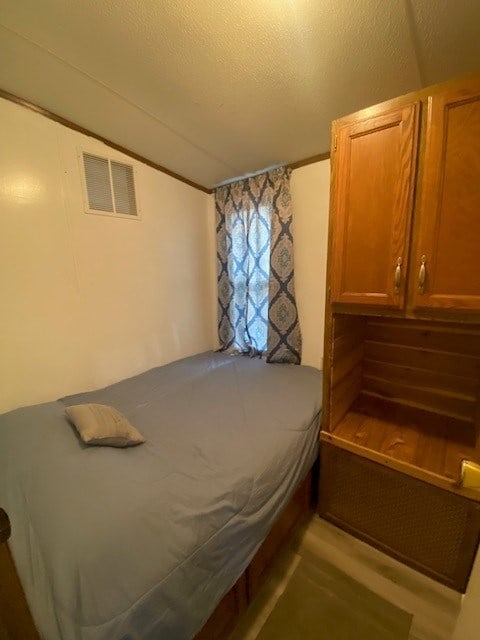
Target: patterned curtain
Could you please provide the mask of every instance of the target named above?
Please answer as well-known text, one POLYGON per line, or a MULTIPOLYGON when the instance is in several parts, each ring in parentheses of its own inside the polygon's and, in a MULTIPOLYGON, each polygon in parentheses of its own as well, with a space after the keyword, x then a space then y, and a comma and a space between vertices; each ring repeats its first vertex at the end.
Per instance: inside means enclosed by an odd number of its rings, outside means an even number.
POLYGON ((218 326, 221 349, 251 355, 266 355, 267 362, 286 362, 299 364, 301 359, 301 337, 294 292, 293 265, 292 211, 290 192, 290 169, 278 168, 263 174, 217 188, 215 194, 216 205, 219 315, 218 326))

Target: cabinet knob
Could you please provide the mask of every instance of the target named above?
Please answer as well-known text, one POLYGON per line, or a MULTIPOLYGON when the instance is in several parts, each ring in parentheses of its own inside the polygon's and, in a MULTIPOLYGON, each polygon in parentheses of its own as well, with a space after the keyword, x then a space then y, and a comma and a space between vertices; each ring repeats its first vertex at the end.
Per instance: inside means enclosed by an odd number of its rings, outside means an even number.
POLYGON ((401 272, 402 258, 400 257, 397 259, 397 263, 395 271, 394 278, 395 294, 399 294, 400 290, 401 278, 401 272))
POLYGON ((426 275, 426 255, 422 255, 421 258, 421 263, 419 271, 418 279, 419 293, 423 295, 424 294, 426 275))

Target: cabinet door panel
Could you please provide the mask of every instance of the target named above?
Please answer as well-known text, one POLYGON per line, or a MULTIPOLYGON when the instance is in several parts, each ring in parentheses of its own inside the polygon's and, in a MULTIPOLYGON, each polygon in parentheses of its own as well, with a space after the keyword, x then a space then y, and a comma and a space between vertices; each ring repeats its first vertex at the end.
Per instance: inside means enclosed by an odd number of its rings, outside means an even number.
POLYGON ((417 121, 418 104, 412 104, 374 117, 342 126, 337 133, 337 149, 334 160, 335 184, 332 201, 334 212, 332 268, 332 302, 358 303, 402 308, 404 304, 406 266, 407 266, 418 127, 417 121))
POLYGON ((424 166, 417 247, 412 268, 412 287, 414 307, 437 307, 473 311, 480 310, 480 83, 476 90, 458 91, 429 98, 428 122, 424 166), (423 260, 425 266, 422 287, 420 276, 420 267, 423 260))

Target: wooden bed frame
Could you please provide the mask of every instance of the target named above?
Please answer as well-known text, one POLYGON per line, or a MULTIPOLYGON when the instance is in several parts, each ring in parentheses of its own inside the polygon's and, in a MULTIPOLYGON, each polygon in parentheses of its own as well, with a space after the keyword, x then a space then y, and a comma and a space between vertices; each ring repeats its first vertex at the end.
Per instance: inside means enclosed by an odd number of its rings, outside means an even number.
MULTIPOLYGON (((274 525, 248 567, 233 587, 223 598, 201 631, 196 635, 194 640, 225 640, 232 631, 238 621, 265 581, 274 559, 280 549, 292 539, 297 529, 313 511, 317 483, 318 467, 316 463, 305 479, 301 482, 294 495, 274 525)), ((0 508, 0 640, 41 640, 39 636, 25 598, 7 542, 11 534, 9 518, 4 510, 0 508)))

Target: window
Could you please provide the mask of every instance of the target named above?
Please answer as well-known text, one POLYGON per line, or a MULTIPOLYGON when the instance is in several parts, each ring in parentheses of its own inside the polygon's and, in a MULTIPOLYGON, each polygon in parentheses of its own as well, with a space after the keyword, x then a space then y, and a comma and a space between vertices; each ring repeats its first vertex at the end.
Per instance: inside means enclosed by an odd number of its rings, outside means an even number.
POLYGON ((218 281, 218 334, 221 349, 253 356, 265 354, 267 362, 284 362, 299 364, 301 360, 301 335, 294 292, 292 219, 290 187, 290 167, 278 167, 266 172, 217 187, 215 193, 218 281))
POLYGON ((267 351, 269 274, 270 268, 270 212, 267 207, 260 207, 247 210, 241 209, 231 220, 231 232, 232 248, 229 257, 229 266, 233 287, 233 301, 232 318, 235 329, 234 345, 243 352, 247 347, 252 348, 259 352, 267 351))
POLYGON ((81 151, 81 166, 84 179, 84 194, 86 213, 106 214, 122 217, 139 217, 139 212, 135 190, 134 170, 133 166, 118 161, 81 151))

